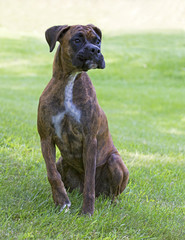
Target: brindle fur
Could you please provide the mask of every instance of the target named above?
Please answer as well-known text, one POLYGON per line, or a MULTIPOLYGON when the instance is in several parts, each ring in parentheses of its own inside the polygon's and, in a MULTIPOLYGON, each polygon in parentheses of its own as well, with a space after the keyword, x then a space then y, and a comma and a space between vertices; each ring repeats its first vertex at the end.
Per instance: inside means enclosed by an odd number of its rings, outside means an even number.
POLYGON ((86 37, 90 41, 93 36, 97 33, 101 38, 101 31, 92 25, 83 26, 77 25, 72 27, 65 26, 61 26, 60 30, 52 29, 49 34, 50 39, 48 41, 49 45, 54 44, 58 40, 60 44, 55 55, 53 66, 53 74, 52 78, 43 92, 40 98, 38 110, 38 131, 40 135, 42 152, 46 164, 48 179, 51 185, 53 197, 55 204, 60 206, 62 210, 66 206, 70 207, 70 202, 67 194, 66 189, 72 190, 78 188, 83 194, 83 203, 82 212, 92 215, 94 211, 94 206, 95 196, 102 194, 108 195, 114 198, 124 190, 128 181, 128 171, 113 143, 111 136, 109 132, 107 119, 105 114, 98 103, 95 90, 89 77, 85 71, 78 70, 72 63, 73 51, 68 41, 80 30, 86 37), (71 115, 65 114, 60 126, 61 130, 61 138, 56 133, 55 128, 52 122, 52 117, 65 110, 64 102, 65 94, 65 88, 68 83, 69 77, 73 73, 78 73, 73 86, 73 102, 76 108, 80 110, 81 114, 80 122, 76 121, 71 115), (55 146, 60 150, 61 157, 56 164, 55 146), (60 31, 60 37, 56 36, 60 31))

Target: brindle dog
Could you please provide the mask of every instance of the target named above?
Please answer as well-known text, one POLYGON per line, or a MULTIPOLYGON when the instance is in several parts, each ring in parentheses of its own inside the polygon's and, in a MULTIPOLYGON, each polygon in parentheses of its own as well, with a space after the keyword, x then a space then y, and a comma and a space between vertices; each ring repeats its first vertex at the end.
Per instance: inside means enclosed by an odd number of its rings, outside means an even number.
POLYGON ((53 197, 55 204, 60 206, 61 210, 71 205, 67 194, 66 189, 72 190, 78 188, 83 194, 83 203, 82 212, 92 215, 94 211, 95 196, 102 194, 109 195, 114 198, 124 190, 127 184, 129 175, 128 170, 114 145, 108 128, 108 124, 106 116, 98 103, 95 90, 89 77, 86 72, 90 69, 98 68, 103 69, 105 66, 104 58, 100 50, 102 33, 99 28, 92 25, 83 26, 81 25, 69 26, 68 25, 51 27, 46 32, 46 39, 50 47, 50 51, 53 51, 57 40, 60 43, 54 58, 53 69, 53 76, 49 83, 41 95, 38 110, 38 131, 40 135, 42 152, 46 164, 48 179, 51 185, 53 197), (55 146, 59 148, 61 156, 56 164, 55 146))

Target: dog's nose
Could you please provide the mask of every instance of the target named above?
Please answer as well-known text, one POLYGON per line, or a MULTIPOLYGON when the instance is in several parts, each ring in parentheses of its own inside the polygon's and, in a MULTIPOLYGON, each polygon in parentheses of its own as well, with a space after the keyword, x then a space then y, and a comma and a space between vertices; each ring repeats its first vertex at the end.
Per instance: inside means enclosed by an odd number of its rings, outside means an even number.
POLYGON ((94 46, 91 46, 93 47, 89 47, 91 48, 89 49, 91 53, 96 54, 98 54, 96 55, 100 54, 100 49, 98 47, 94 46))
POLYGON ((94 45, 88 45, 90 46, 86 46, 85 49, 86 51, 92 55, 94 55, 99 56, 101 53, 100 48, 94 45))

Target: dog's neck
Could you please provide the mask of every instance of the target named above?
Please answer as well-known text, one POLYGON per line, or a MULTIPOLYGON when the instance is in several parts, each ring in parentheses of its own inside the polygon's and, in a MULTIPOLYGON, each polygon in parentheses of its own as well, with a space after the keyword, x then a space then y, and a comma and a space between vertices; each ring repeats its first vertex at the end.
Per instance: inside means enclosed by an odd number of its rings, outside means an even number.
POLYGON ((80 73, 75 70, 75 66, 73 69, 71 62, 68 58, 64 56, 63 52, 62 52, 63 50, 60 44, 59 47, 58 47, 54 58, 53 67, 53 77, 60 80, 60 79, 64 81, 66 79, 70 78, 70 76, 73 76, 79 74, 77 73, 80 73))

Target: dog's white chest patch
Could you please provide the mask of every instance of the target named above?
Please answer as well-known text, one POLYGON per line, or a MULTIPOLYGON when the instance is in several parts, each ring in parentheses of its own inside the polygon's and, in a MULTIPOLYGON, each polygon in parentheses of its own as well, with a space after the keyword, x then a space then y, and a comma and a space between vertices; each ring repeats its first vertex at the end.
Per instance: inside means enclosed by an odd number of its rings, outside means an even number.
POLYGON ((52 117, 52 122, 54 125, 55 131, 58 137, 61 138, 61 123, 64 117, 65 113, 66 112, 62 112, 60 113, 59 113, 56 115, 52 117))
POLYGON ((75 79, 77 74, 73 75, 71 75, 69 79, 68 83, 65 88, 65 96, 64 101, 65 111, 61 112, 60 112, 56 115, 52 117, 52 122, 54 126, 56 133, 59 138, 61 138, 61 124, 63 119, 65 115, 69 115, 73 117, 76 121, 80 123, 81 113, 82 112, 78 109, 77 108, 73 102, 73 88, 75 79))
POLYGON ((79 109, 77 109, 73 102, 73 89, 74 83, 76 76, 77 75, 70 77, 70 79, 68 83, 65 88, 65 98, 64 102, 65 110, 66 114, 68 114, 72 116, 77 122, 80 122, 81 113, 79 109))

